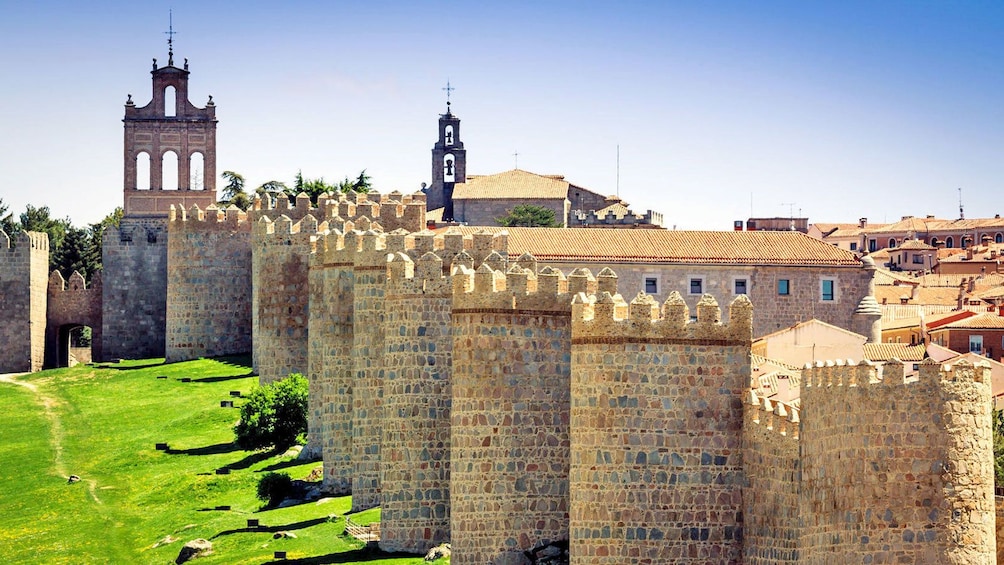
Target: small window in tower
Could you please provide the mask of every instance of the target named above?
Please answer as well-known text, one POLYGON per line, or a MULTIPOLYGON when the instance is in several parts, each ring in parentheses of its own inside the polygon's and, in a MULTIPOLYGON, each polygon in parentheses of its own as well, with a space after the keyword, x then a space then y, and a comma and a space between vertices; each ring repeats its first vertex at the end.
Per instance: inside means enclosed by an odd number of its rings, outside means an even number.
POLYGON ((164 103, 165 117, 176 117, 177 100, 176 89, 172 86, 165 87, 164 96, 164 103))
POLYGON ((452 125, 447 125, 444 130, 444 141, 446 146, 450 146, 454 145, 454 129, 452 125))
POLYGON ((146 152, 139 152, 136 157, 136 169, 135 188, 138 190, 149 190, 151 186, 150 169, 150 155, 146 152))
POLYGON ((166 151, 163 155, 162 164, 161 190, 177 190, 179 178, 179 166, 178 155, 173 151, 166 151))
POLYGON ((189 181, 189 186, 190 190, 204 190, 204 158, 202 152, 195 152, 190 156, 189 181))
POLYGON ((455 174, 454 157, 451 153, 444 156, 444 164, 443 168, 444 176, 444 182, 455 182, 455 174))
POLYGON ((658 278, 653 276, 651 277, 645 277, 645 294, 657 295, 659 291, 658 278))

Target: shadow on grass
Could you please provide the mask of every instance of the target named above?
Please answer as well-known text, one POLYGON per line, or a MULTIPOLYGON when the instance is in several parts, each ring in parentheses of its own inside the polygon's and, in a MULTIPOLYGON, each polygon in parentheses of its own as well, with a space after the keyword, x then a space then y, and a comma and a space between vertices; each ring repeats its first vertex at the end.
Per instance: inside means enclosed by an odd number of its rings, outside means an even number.
POLYGON ((420 557, 418 555, 400 552, 389 553, 381 551, 374 547, 366 547, 360 549, 314 557, 268 561, 261 565, 313 565, 359 563, 393 558, 420 557))
POLYGON ((110 369, 121 371, 127 371, 145 369, 164 365, 164 362, 156 362, 152 363, 123 366, 118 366, 115 364, 100 364, 96 365, 97 368, 110 369))
POLYGON ((242 374, 227 376, 218 376, 210 377, 192 378, 190 382, 209 383, 214 383, 240 379, 244 379, 255 376, 252 370, 242 374))
POLYGON ((233 442, 228 443, 222 443, 210 445, 202 447, 187 449, 167 449, 165 453, 176 455, 189 455, 193 456, 208 455, 214 455, 234 452, 241 449, 233 442))
POLYGON ((214 535, 211 539, 215 539, 224 536, 240 533, 274 533, 282 531, 289 531, 298 530, 315 526, 329 521, 327 517, 322 517, 283 525, 254 527, 240 528, 222 531, 214 535))
POLYGON ((225 465, 225 467, 234 470, 240 470, 248 468, 256 463, 277 455, 277 451, 260 451, 258 452, 253 452, 237 462, 225 465))
POLYGON ((257 472, 268 472, 275 471, 291 467, 318 462, 311 460, 301 460, 294 457, 294 458, 284 461, 277 462, 262 468, 257 472))

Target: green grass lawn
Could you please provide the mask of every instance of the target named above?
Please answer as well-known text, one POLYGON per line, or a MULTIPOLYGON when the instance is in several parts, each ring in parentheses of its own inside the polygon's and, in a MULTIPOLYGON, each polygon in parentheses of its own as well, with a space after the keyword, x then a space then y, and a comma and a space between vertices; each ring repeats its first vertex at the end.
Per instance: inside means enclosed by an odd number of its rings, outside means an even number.
MULTIPOLYGON (((236 408, 220 408, 220 400, 230 400, 229 390, 247 392, 257 384, 245 358, 222 358, 164 365, 161 360, 133 361, 98 367, 85 366, 41 372, 18 379, 36 386, 36 392, 11 384, 0 384, 0 554, 4 563, 100 564, 173 563, 183 543, 198 537, 211 540, 214 554, 194 561, 199 564, 260 564, 272 562, 274 551, 286 551, 288 559, 282 563, 321 564, 325 563, 422 564, 421 556, 399 557, 365 549, 362 543, 343 535, 344 516, 351 506, 349 497, 330 498, 281 509, 264 510, 255 496, 257 481, 267 471, 281 471, 302 480, 321 462, 301 462, 290 456, 244 452, 232 445, 232 427, 240 415, 236 408), (296 539, 273 539, 274 531, 293 531, 296 539), (247 519, 256 518, 265 529, 256 532, 247 528, 247 519), (80 475, 80 483, 67 484, 67 475, 80 475), (159 441, 170 445, 167 452, 154 448, 159 441), (221 467, 230 467, 230 474, 215 474, 221 467)), ((379 521, 379 508, 351 516, 358 523, 379 521)))

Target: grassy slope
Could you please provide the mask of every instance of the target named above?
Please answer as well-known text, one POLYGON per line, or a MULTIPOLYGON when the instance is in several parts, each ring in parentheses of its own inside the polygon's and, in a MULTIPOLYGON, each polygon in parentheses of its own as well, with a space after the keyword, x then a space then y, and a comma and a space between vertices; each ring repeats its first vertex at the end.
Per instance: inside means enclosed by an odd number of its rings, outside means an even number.
MULTIPOLYGON (((260 473, 279 469, 300 480, 320 464, 240 451, 230 444, 238 410, 218 407, 231 390, 249 391, 256 383, 243 359, 200 360, 167 365, 154 362, 126 362, 106 368, 80 367, 45 372, 21 378, 39 387, 37 395, 22 387, 0 384, 0 551, 5 563, 173 563, 183 542, 200 537, 212 540, 215 553, 195 562, 207 564, 259 564, 271 561, 274 550, 288 551, 289 563, 326 563, 419 564, 422 558, 375 555, 361 549, 361 543, 341 535, 350 500, 346 497, 261 512, 254 494, 260 473), (247 531, 247 518, 258 518, 268 531, 247 531), (297 539, 272 539, 273 531, 292 530, 297 539), (214 470, 225 465, 235 469, 228 475, 215 475, 214 470), (156 451, 156 442, 168 442, 172 452, 156 451), (82 482, 66 484, 66 474, 80 475, 82 482), (214 511, 218 505, 231 505, 231 511, 214 511), (177 540, 157 547, 168 535, 177 540), (53 444, 53 436, 59 436, 60 451, 53 444), (54 417, 46 416, 45 402, 54 417)), ((352 518, 363 523, 380 518, 377 511, 352 518)))

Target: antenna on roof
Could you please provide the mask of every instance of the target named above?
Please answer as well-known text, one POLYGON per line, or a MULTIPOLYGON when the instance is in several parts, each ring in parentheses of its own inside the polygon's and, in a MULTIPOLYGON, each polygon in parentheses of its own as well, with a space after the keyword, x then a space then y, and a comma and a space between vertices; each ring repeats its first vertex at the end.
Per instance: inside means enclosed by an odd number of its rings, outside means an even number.
POLYGON ((168 66, 173 66, 173 37, 177 32, 173 32, 173 10, 169 10, 169 31, 164 32, 168 37, 169 55, 168 66))
POLYGON ((513 153, 513 154, 515 162, 515 169, 518 169, 518 157, 519 155, 518 150, 513 153))
POLYGON ((964 211, 962 197, 962 191, 961 186, 959 189, 958 187, 959 199, 959 218, 960 220, 964 220, 964 211))
POLYGON ((795 225, 794 221, 793 208, 796 203, 794 202, 787 203, 781 203, 781 205, 789 205, 789 217, 790 223, 789 228, 791 231, 795 231, 795 225))

